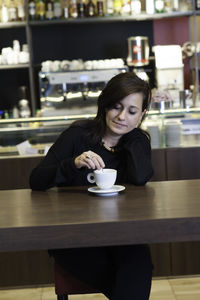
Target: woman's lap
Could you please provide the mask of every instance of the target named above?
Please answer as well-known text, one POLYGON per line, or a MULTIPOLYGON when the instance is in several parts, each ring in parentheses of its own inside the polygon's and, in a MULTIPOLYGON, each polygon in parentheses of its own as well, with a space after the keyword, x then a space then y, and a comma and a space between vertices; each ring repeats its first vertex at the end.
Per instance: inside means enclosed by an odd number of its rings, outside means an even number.
MULTIPOLYGON (((79 279, 102 292, 110 299, 135 299, 132 295, 135 292, 138 298, 138 293, 142 293, 149 294, 149 291, 144 292, 143 290, 150 290, 152 266, 149 247, 145 245, 128 245, 126 246, 120 246, 104 247, 63 249, 61 249, 50 251, 50 254, 54 256, 56 262, 69 272, 79 279), (131 295, 130 296, 125 296, 124 292, 131 295), (119 295, 123 293, 123 297, 119 295)), ((147 298, 141 297, 137 299, 149 299, 145 296, 147 298)))

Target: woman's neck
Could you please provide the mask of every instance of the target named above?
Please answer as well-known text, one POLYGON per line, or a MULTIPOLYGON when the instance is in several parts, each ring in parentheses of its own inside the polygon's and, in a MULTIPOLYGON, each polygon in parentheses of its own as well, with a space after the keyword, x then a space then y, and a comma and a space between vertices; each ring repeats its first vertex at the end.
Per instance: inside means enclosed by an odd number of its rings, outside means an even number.
POLYGON ((106 145, 110 147, 114 147, 118 144, 119 138, 119 136, 115 136, 117 137, 113 136, 105 135, 102 139, 102 140, 106 145))

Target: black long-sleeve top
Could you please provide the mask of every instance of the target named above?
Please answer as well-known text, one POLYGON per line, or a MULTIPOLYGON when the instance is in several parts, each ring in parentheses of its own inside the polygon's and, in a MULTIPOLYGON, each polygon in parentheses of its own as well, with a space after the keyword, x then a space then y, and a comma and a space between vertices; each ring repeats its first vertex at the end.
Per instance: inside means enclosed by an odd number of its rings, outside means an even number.
POLYGON ((45 157, 36 168, 33 169, 30 178, 30 187, 34 190, 44 190, 56 186, 80 186, 91 185, 87 180, 87 174, 92 171, 87 168, 76 168, 74 161, 77 156, 86 151, 90 150, 101 156, 105 164, 105 168, 110 168, 117 169, 117 177, 116 184, 122 184, 127 183, 137 185, 143 185, 150 179, 153 174, 153 171, 151 161, 151 150, 149 138, 147 136, 141 129, 136 128, 121 138, 119 150, 114 153, 108 150, 100 143, 93 143, 86 133, 86 129, 80 126, 72 126, 63 132, 52 146, 45 157))

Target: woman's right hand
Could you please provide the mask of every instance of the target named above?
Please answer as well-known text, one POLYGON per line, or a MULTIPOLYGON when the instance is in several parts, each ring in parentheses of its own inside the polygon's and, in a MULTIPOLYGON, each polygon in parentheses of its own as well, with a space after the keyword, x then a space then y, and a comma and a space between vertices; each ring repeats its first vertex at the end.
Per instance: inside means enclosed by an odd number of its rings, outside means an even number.
POLYGON ((89 169, 100 169, 105 167, 104 161, 102 159, 99 155, 94 152, 93 152, 89 150, 89 151, 84 152, 80 155, 76 157, 74 161, 75 165, 78 169, 83 167, 87 167, 89 169))

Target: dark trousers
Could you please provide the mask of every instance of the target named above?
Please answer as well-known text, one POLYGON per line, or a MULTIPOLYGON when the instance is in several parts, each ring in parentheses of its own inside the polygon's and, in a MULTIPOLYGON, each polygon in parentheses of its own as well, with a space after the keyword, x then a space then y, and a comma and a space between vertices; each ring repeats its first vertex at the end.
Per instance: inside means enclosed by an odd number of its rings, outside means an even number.
POLYGON ((149 247, 145 245, 132 245, 128 246, 123 246, 101 247, 88 248, 68 249, 51 250, 50 254, 54 257, 57 263, 77 278, 98 290, 111 300, 148 300, 150 294, 152 275, 152 265, 149 247))

